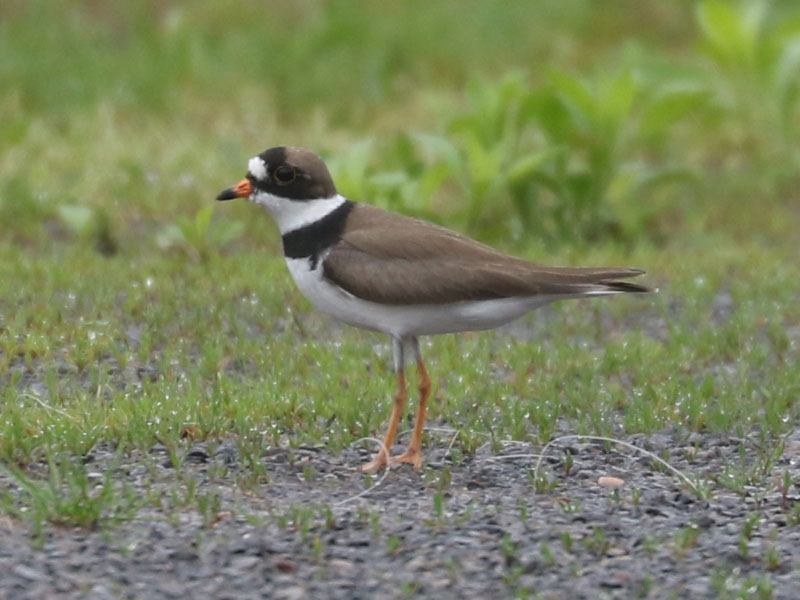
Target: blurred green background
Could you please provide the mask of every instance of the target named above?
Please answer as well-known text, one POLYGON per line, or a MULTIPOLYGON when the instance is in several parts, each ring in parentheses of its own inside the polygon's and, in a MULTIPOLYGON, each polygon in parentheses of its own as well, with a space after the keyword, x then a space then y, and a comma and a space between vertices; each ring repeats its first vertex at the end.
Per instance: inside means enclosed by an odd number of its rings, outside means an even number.
POLYGON ((762 237, 787 236, 796 230, 797 144, 800 11, 793 2, 501 2, 146 2, 51 2, 10 0, 0 10, 1 209, 4 236, 38 248, 80 227, 82 220, 100 219, 113 245, 148 247, 161 226, 200 209, 215 190, 240 176, 247 157, 276 144, 306 145, 331 161, 341 191, 354 197, 452 224, 491 241, 508 239, 577 244, 608 240, 663 244, 697 235, 762 237))
POLYGON ((445 380, 431 416, 496 434, 547 440, 559 418, 590 432, 649 431, 675 423, 693 429, 785 431, 797 416, 800 311, 798 305, 800 8, 796 2, 670 2, 633 0, 330 2, 132 2, 4 0, 0 8, 0 401, 0 455, 27 461, 43 447, 86 450, 100 438, 146 448, 156 439, 177 444, 187 422, 199 436, 293 433, 341 445, 382 428, 387 406, 363 398, 390 399, 391 377, 365 377, 364 362, 383 368, 386 354, 371 354, 365 335, 318 326, 284 270, 277 233, 269 218, 245 203, 214 204, 215 193, 243 177, 247 158, 277 144, 306 146, 326 157, 341 192, 353 198, 434 220, 533 260, 558 264, 642 266, 661 293, 644 300, 561 306, 533 343, 496 343, 491 335, 460 338, 480 360, 466 368, 454 339, 436 342, 440 373, 467 370, 467 379, 445 380), (517 371, 506 380, 490 380, 479 365, 494 361, 517 371), (497 398, 476 412, 474 399, 497 398))

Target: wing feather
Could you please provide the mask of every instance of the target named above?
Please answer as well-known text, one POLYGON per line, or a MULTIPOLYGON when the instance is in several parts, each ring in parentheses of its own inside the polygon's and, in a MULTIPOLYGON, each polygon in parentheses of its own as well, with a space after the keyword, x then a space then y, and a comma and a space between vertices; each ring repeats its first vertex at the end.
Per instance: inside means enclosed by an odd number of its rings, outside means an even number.
POLYGON ((348 220, 346 231, 323 260, 324 275, 327 279, 359 298, 387 304, 437 304, 511 297, 555 296, 566 297, 587 294, 650 291, 645 287, 625 282, 613 281, 641 274, 642 270, 623 268, 585 268, 547 267, 507 255, 455 232, 426 222, 386 212, 368 205, 359 205, 348 220))

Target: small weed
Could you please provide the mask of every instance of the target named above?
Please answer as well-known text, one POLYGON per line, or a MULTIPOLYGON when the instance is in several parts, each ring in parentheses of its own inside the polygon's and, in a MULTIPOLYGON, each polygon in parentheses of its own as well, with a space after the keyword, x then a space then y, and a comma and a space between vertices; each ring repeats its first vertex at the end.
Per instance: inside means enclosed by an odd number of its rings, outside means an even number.
POLYGON ((530 467, 526 467, 526 474, 529 482, 532 486, 537 494, 544 494, 552 492, 558 485, 558 480, 554 478, 550 479, 545 472, 540 470, 538 474, 533 471, 530 467))
POLYGON ((402 546, 402 538, 397 535, 391 535, 387 540, 387 553, 391 555, 397 554, 401 550, 402 546))
POLYGON ((738 569, 718 568, 713 571, 711 577, 711 586, 717 594, 719 599, 730 600, 745 598, 751 598, 761 600, 770 600, 774 593, 774 584, 768 575, 764 575, 743 578, 739 576, 738 569))
POLYGON ((439 492, 445 492, 450 488, 452 479, 451 469, 448 467, 443 467, 445 468, 427 472, 425 476, 426 481, 431 487, 439 492))
POLYGON ((572 537, 569 532, 564 531, 560 535, 561 542, 563 548, 565 552, 570 553, 572 552, 573 545, 573 541, 572 537))
POLYGON ((109 524, 133 518, 138 509, 146 503, 147 499, 138 497, 124 485, 117 484, 111 479, 116 467, 112 463, 99 480, 92 479, 83 464, 56 458, 50 454, 47 460, 47 478, 43 480, 30 476, 17 467, 4 468, 6 475, 19 489, 18 495, 7 490, 0 499, 0 505, 4 511, 18 518, 31 523, 34 537, 42 536, 45 523, 91 529, 103 524, 109 524))
POLYGON ((676 533, 674 541, 674 554, 677 559, 685 559, 689 552, 697 543, 698 537, 699 539, 700 529, 694 524, 681 529, 676 533))
POLYGON ((559 501, 559 504, 564 513, 569 514, 575 514, 580 511, 581 505, 580 501, 571 499, 563 499, 559 501))
POLYGON ((446 506, 446 501, 443 492, 435 492, 432 497, 433 509, 433 513, 435 518, 433 522, 435 525, 440 527, 444 525, 446 521, 446 516, 445 512, 446 506))
POLYGON ((661 545, 661 540, 654 535, 650 534, 646 534, 642 540, 642 547, 645 552, 648 556, 652 558, 656 553, 661 545))
POLYGON ((410 582, 405 582, 401 584, 400 589, 401 593, 406 597, 410 598, 417 597, 420 590, 421 584, 415 581, 410 582))
POLYGON ((509 534, 504 534, 500 544, 500 551, 506 565, 512 565, 518 562, 517 555, 517 547, 518 545, 509 534))
POLYGON ((337 521, 331 505, 325 505, 320 512, 326 528, 329 530, 335 530, 337 526, 337 521))
POLYGON ((800 525, 800 502, 794 501, 791 506, 787 514, 787 520, 788 524, 792 526, 796 526, 800 525))
POLYGON ((611 511, 621 506, 622 502, 622 497, 619 489, 613 489, 610 494, 607 495, 606 500, 609 510, 611 511))
POLYGON ((377 511, 373 511, 370 515, 370 524, 372 535, 375 539, 379 539, 381 535, 381 524, 380 515, 377 511))
POLYGON ((607 537, 604 529, 599 527, 595 527, 592 534, 585 537, 582 541, 584 547, 591 552, 598 556, 604 556, 612 546, 611 542, 607 537))
POLYGON ((519 518, 521 522, 525 523, 528 519, 528 508, 523 499, 518 497, 517 504, 519 512, 519 518))
POLYGON ((764 554, 763 561, 765 568, 769 571, 773 572, 779 570, 781 566, 781 562, 779 553, 775 546, 770 544, 767 547, 764 554))
POLYGON ((643 600, 649 596, 653 589, 654 581, 653 576, 648 573, 647 572, 642 580, 636 587, 635 595, 634 597, 638 600, 643 600))
POLYGON ((321 564, 323 557, 324 549, 322 540, 320 536, 317 535, 312 538, 311 544, 311 552, 313 560, 316 564, 321 564))
POLYGON ((314 520, 314 510, 310 507, 292 505, 290 512, 291 517, 290 521, 294 530, 300 535, 300 540, 307 540, 314 520))
POLYGON ((210 528, 217 523, 220 518, 222 505, 221 493, 216 489, 212 489, 205 493, 196 495, 196 500, 198 512, 202 515, 204 527, 210 528))
POLYGON ((168 225, 162 230, 157 239, 157 243, 163 248, 178 247, 194 258, 204 261, 209 259, 213 251, 223 247, 241 235, 244 229, 243 224, 238 222, 228 222, 211 229, 211 218, 215 208, 212 203, 196 211, 194 218, 179 217, 175 224, 168 225))
POLYGON ((229 469, 227 465, 219 461, 215 461, 208 465, 207 473, 210 480, 215 481, 222 481, 228 478, 229 473, 229 469))
POLYGON ((556 562, 553 554, 547 541, 543 540, 540 545, 541 553, 545 563, 549 567, 554 566, 556 562))
POLYGON ((781 492, 782 496, 781 506, 785 511, 788 507, 788 496, 790 488, 793 484, 791 474, 788 469, 784 471, 783 475, 778 484, 778 488, 781 492))
POLYGON ((253 512, 246 510, 239 512, 249 524, 254 527, 261 529, 265 528, 269 523, 270 520, 269 517, 259 514, 251 513, 253 512))
POLYGON ((514 586, 518 582, 520 578, 524 573, 524 566, 517 563, 513 563, 510 567, 505 573, 503 573, 502 579, 505 584, 509 586, 514 586))
POLYGON ((739 549, 739 553, 742 559, 745 560, 749 557, 749 550, 748 545, 761 519, 760 515, 754 513, 748 516, 745 520, 742 532, 740 535, 738 545, 739 549))
POLYGON ((566 456, 564 463, 564 468, 565 474, 564 472, 565 477, 569 477, 571 471, 574 463, 572 455, 570 451, 566 450, 565 452, 566 456))

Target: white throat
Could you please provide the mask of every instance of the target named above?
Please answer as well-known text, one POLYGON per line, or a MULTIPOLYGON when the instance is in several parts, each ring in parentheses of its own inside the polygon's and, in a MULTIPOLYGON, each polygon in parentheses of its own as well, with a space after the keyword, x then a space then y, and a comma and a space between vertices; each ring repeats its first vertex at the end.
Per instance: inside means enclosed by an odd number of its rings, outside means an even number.
POLYGON ((348 199, 338 194, 330 198, 326 198, 307 200, 292 200, 257 190, 249 197, 250 201, 267 209, 275 221, 282 235, 303 227, 322 219, 344 203, 348 199))

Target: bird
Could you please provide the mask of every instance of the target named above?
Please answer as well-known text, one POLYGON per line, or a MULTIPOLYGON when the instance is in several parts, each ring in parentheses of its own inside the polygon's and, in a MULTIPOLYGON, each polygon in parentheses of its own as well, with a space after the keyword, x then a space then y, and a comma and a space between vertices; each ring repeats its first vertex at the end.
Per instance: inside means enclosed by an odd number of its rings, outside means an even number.
POLYGON ((324 160, 310 149, 278 145, 249 159, 246 177, 217 195, 219 201, 245 198, 269 212, 281 234, 285 262, 297 287, 316 309, 350 325, 390 335, 397 389, 389 422, 379 451, 360 469, 371 474, 392 464, 409 463, 419 470, 422 464, 422 434, 432 384, 420 351, 419 336, 493 329, 516 319, 533 310, 559 300, 653 291, 648 287, 621 280, 644 274, 640 268, 550 267, 517 258, 444 227, 346 198, 338 192, 324 160), (418 373, 419 406, 410 442, 404 454, 390 456, 407 398, 405 371, 407 357, 415 361, 418 373))

